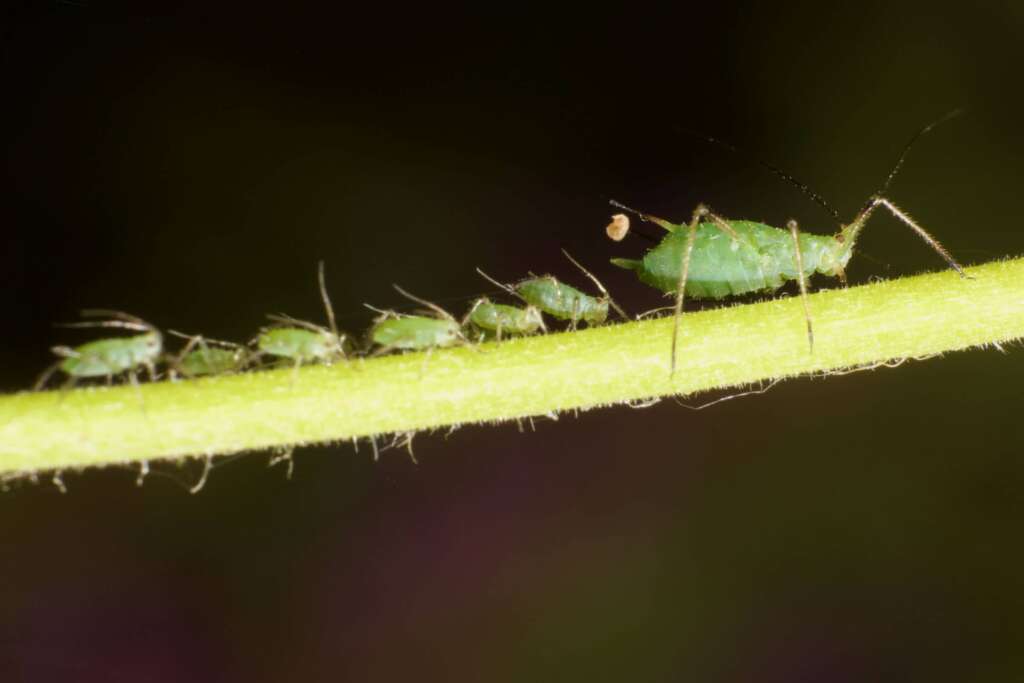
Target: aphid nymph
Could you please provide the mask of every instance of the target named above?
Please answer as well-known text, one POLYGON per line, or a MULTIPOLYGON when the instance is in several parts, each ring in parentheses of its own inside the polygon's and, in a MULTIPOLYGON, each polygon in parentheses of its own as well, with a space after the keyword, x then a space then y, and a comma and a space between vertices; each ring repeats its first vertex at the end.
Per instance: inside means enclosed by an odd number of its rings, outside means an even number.
POLYGON ((346 337, 338 332, 333 309, 325 286, 324 264, 322 260, 318 265, 318 280, 320 292, 329 323, 329 328, 284 316, 267 316, 278 325, 263 329, 255 340, 257 351, 256 356, 269 356, 292 361, 297 368, 300 364, 320 362, 328 364, 339 358, 344 358, 346 337))
POLYGON ((367 305, 372 310, 380 314, 370 331, 370 343, 378 348, 378 354, 396 350, 426 350, 446 347, 465 342, 461 324, 447 312, 435 304, 411 295, 397 285, 392 285, 401 295, 429 309, 434 315, 430 316, 426 315, 402 314, 391 311, 383 311, 367 305))
POLYGON ((155 378, 155 366, 161 355, 163 347, 163 339, 160 331, 146 321, 126 313, 103 309, 88 309, 82 311, 83 317, 108 317, 108 320, 63 324, 62 327, 89 328, 96 327, 125 329, 141 332, 137 335, 96 340, 75 347, 59 346, 52 348, 53 353, 62 359, 44 371, 36 383, 35 390, 42 388, 53 374, 59 370, 68 376, 65 386, 71 386, 80 379, 100 377, 105 377, 109 384, 115 375, 126 374, 132 383, 137 383, 136 371, 140 368, 147 368, 151 379, 155 378))
POLYGON ((529 335, 545 329, 542 314, 536 306, 519 307, 491 302, 486 296, 476 300, 463 320, 462 327, 469 327, 477 333, 477 337, 481 339, 495 338, 498 342, 505 336, 514 336, 529 335))
POLYGON ((242 370, 249 360, 249 353, 247 348, 239 344, 207 338, 202 335, 188 335, 172 330, 168 330, 169 334, 186 339, 187 343, 179 353, 168 361, 170 379, 175 380, 180 375, 191 378, 232 373, 242 370))
POLYGON ((552 275, 533 276, 512 285, 503 284, 495 280, 478 268, 477 272, 487 280, 543 312, 557 319, 570 321, 573 329, 581 321, 591 325, 600 325, 606 321, 610 306, 625 319, 629 318, 622 309, 616 304, 600 281, 563 249, 563 254, 595 284, 602 293, 602 297, 594 297, 560 281, 552 275))

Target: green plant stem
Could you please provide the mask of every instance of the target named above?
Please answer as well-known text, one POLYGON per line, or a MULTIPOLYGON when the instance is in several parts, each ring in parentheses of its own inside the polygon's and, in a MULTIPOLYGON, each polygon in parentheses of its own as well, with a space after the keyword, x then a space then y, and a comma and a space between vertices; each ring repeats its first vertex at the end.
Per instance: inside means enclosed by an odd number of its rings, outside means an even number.
POLYGON ((519 418, 675 394, 688 394, 811 373, 818 373, 1008 341, 1024 336, 1024 260, 1018 258, 969 269, 972 280, 945 272, 814 294, 809 301, 815 332, 814 353, 809 352, 800 300, 796 296, 685 314, 680 336, 678 364, 674 377, 669 376, 671 317, 506 341, 502 343, 343 362, 333 366, 265 371, 197 380, 16 394, 0 397, 0 473, 22 473, 198 455, 214 455, 519 418))

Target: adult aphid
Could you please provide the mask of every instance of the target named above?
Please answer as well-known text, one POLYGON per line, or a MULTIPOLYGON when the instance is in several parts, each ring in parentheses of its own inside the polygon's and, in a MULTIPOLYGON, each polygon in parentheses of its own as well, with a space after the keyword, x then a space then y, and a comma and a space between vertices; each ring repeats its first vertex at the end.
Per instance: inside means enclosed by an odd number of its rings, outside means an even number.
MULTIPOLYGON (((851 222, 841 226, 839 232, 831 236, 801 233, 795 220, 788 220, 786 230, 751 221, 724 219, 702 204, 695 209, 688 224, 677 224, 634 210, 612 200, 612 205, 633 213, 664 228, 669 233, 640 259, 611 259, 614 265, 634 271, 642 282, 675 296, 674 318, 671 352, 671 373, 675 370, 680 319, 685 297, 718 299, 753 292, 778 290, 787 280, 797 280, 804 308, 809 348, 813 351, 813 327, 807 303, 807 279, 815 273, 838 278, 845 285, 845 270, 860 232, 878 207, 883 207, 916 233, 963 277, 967 277, 962 268, 936 239, 885 196, 892 181, 899 171, 909 150, 921 135, 960 112, 954 111, 918 131, 905 146, 881 189, 870 196, 864 206, 851 222)), ((817 195, 776 168, 768 167, 799 187, 838 218, 838 214, 817 195)), ((606 230, 612 239, 622 239, 625 233, 610 226, 606 230)))
POLYGON ((53 353, 62 359, 48 368, 37 381, 34 388, 40 390, 58 369, 69 377, 64 387, 73 386, 79 379, 105 377, 109 385, 115 375, 126 374, 133 385, 137 383, 136 370, 145 367, 148 371, 151 379, 155 378, 155 366, 162 354, 163 340, 160 331, 146 321, 126 313, 103 309, 88 309, 81 312, 83 317, 108 316, 109 320, 63 324, 62 327, 88 328, 97 327, 126 329, 141 332, 136 335, 95 340, 75 347, 59 346, 52 348, 53 353))
POLYGON ((427 350, 446 347, 466 342, 460 322, 437 305, 409 294, 397 285, 392 285, 401 295, 429 309, 434 315, 401 314, 393 311, 385 311, 366 305, 370 309, 380 314, 370 331, 370 343, 378 348, 377 355, 396 350, 427 350))
POLYGON ((562 253, 596 285, 602 294, 602 297, 594 297, 560 281, 552 275, 534 276, 511 285, 500 283, 477 267, 477 272, 487 280, 545 313, 557 319, 570 321, 573 330, 581 320, 589 325, 600 325, 607 319, 610 305, 623 319, 629 319, 624 311, 617 305, 601 282, 563 249, 562 253))
POLYGON ((168 360, 170 378, 175 381, 179 375, 189 378, 225 374, 241 371, 249 361, 250 354, 247 348, 239 344, 207 338, 202 335, 188 335, 172 330, 168 330, 169 334, 186 339, 187 343, 179 353, 168 360))
POLYGON ((328 364, 345 356, 346 336, 338 332, 333 309, 325 286, 324 264, 321 260, 318 265, 318 280, 320 292, 329 323, 329 329, 306 321, 297 320, 288 316, 276 315, 267 316, 278 325, 263 329, 254 341, 257 349, 253 357, 265 355, 292 361, 296 368, 305 363, 323 362, 328 364))
POLYGON ((493 338, 499 341, 505 336, 516 336, 529 335, 545 329, 542 314, 536 306, 519 307, 491 302, 486 296, 476 300, 462 322, 464 328, 468 326, 475 331, 481 340, 493 338))

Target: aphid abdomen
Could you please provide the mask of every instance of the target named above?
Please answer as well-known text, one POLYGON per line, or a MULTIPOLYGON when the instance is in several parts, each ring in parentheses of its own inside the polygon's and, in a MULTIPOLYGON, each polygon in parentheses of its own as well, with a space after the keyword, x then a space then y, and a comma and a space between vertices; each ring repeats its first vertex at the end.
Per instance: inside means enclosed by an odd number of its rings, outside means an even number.
POLYGON ((242 363, 243 357, 239 350, 213 347, 208 347, 190 352, 180 361, 180 372, 186 376, 193 377, 226 373, 237 370, 242 363))
POLYGON ((516 291, 527 303, 556 318, 564 320, 581 320, 591 324, 601 324, 608 318, 608 301, 589 296, 573 287, 560 282, 551 275, 522 281, 516 285, 516 291))
POLYGON ((378 322, 371 331, 371 339, 374 344, 390 349, 417 350, 439 347, 451 346, 460 340, 460 326, 455 320, 439 319, 420 316, 406 316, 399 318, 391 318, 378 322))
POLYGON ((499 330, 506 334, 531 334, 541 328, 542 322, 538 309, 532 306, 525 309, 502 304, 495 304, 488 301, 482 301, 473 308, 469 321, 478 328, 488 331, 495 332, 499 330))
POLYGON ((316 331, 297 328, 278 328, 265 331, 258 337, 258 349, 263 353, 274 356, 291 359, 298 362, 307 362, 329 358, 334 351, 328 334, 316 331))
MULTIPOLYGON (((797 264, 792 237, 789 232, 764 224, 747 221, 730 221, 729 225, 736 233, 738 238, 734 238, 712 223, 703 223, 698 226, 686 286, 686 297, 691 298, 719 298, 781 288, 785 281, 797 278, 797 264)), ((614 260, 615 264, 635 271, 641 281, 666 293, 674 293, 678 285, 683 253, 687 237, 685 227, 669 234, 640 261, 614 260)), ((838 249, 833 237, 800 233, 800 240, 805 278, 816 272, 832 275, 832 254, 838 249)))

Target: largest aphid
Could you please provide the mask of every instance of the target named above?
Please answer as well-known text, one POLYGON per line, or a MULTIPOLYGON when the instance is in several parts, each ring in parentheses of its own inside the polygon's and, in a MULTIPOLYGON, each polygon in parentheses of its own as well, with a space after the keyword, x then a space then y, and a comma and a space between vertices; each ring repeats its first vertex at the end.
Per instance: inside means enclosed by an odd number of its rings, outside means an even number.
MULTIPOLYGON (((908 142, 881 189, 870 197, 852 221, 831 236, 800 233, 796 220, 788 220, 786 230, 753 221, 724 219, 702 204, 695 209, 688 224, 676 224, 635 210, 613 201, 613 205, 631 212, 662 227, 670 233, 640 259, 612 259, 613 264, 636 272, 640 281, 675 296, 675 323, 672 339, 671 371, 675 369, 679 322, 685 297, 718 299, 752 292, 777 290, 790 280, 798 280, 804 306, 809 346, 813 351, 813 330, 807 303, 807 279, 815 273, 839 278, 845 285, 845 270, 860 232, 878 207, 884 207, 915 232, 938 253, 962 276, 967 277, 961 266, 933 236, 884 196, 903 163, 907 153, 918 137, 960 112, 954 111, 920 130, 908 142)), ((625 236, 622 219, 609 226, 608 235, 617 241, 625 236)), ((835 215, 835 211, 800 183, 795 183, 835 215)), ((774 167, 769 167, 789 181, 794 180, 774 167)))

